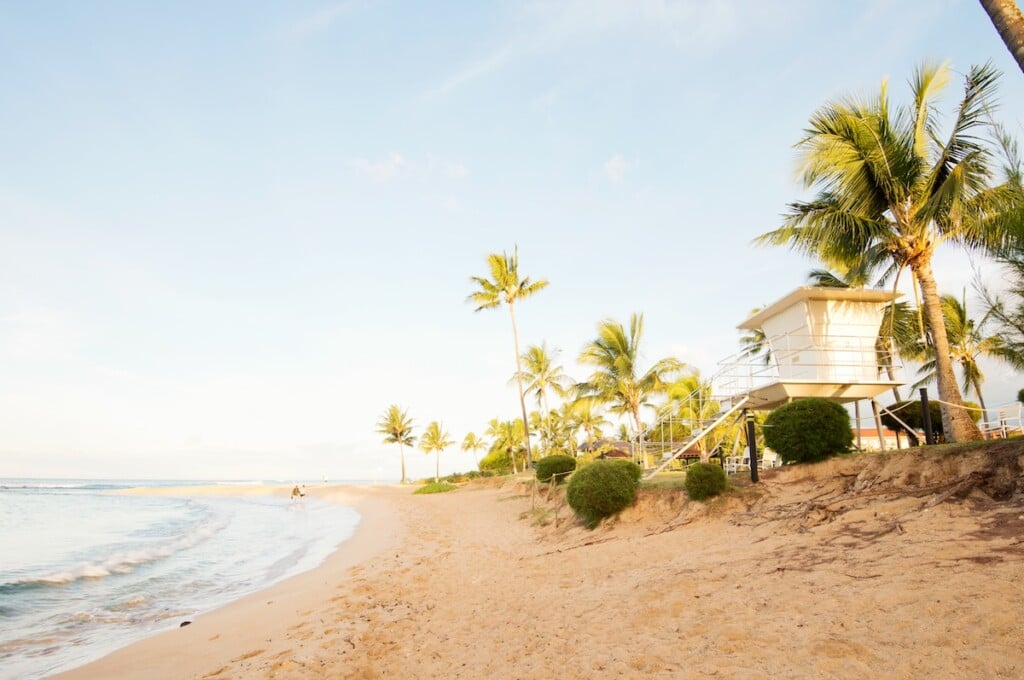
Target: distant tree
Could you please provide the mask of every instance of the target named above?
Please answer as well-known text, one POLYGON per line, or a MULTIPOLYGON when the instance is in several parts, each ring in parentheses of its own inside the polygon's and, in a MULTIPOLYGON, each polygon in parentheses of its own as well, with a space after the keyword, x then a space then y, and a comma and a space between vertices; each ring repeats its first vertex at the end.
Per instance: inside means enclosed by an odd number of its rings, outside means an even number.
POLYGON ((518 473, 517 461, 522 459, 525 451, 523 445, 524 431, 523 422, 519 419, 503 421, 496 418, 489 421, 485 434, 490 437, 492 442, 489 450, 480 464, 482 471, 486 468, 492 471, 498 471, 507 472, 509 467, 514 474, 518 473))
MULTIPOLYGON (((470 452, 476 460, 478 452, 487 448, 488 444, 474 433, 470 432, 465 437, 461 445, 461 449, 464 451, 470 452)), ((477 459, 477 463, 479 466, 479 462, 477 459)))
MULTIPOLYGON (((963 394, 968 395, 973 391, 977 395, 983 415, 987 410, 981 388, 984 378, 978 361, 978 357, 1002 358, 1004 351, 1003 339, 998 335, 986 335, 982 330, 984 323, 979 323, 969 317, 965 294, 962 301, 951 295, 943 295, 940 300, 952 357, 953 361, 960 366, 961 372, 963 394)), ((921 365, 918 373, 924 377, 914 386, 917 387, 929 383, 934 379, 936 362, 933 357, 921 365)))
MULTIPOLYGON (((572 380, 554 360, 557 356, 558 350, 549 350, 545 341, 538 345, 530 345, 521 357, 522 370, 513 375, 513 381, 526 382, 526 393, 531 394, 536 398, 537 404, 543 411, 542 424, 547 431, 551 430, 549 422, 551 411, 547 395, 551 392, 560 397, 564 397, 572 380)), ((550 437, 542 437, 545 447, 550 446, 550 437)))
MULTIPOLYGON (((516 363, 516 373, 521 376, 523 372, 514 310, 516 302, 531 296, 546 287, 549 282, 544 280, 531 281, 529 277, 520 278, 518 271, 518 249, 511 255, 493 253, 487 256, 490 278, 472 276, 471 280, 479 289, 469 295, 468 300, 477 306, 475 311, 499 307, 503 303, 508 306, 512 326, 516 363)), ((525 402, 523 383, 521 378, 517 380, 522 417, 524 425, 523 443, 526 451, 527 464, 532 463, 528 428, 524 427, 528 417, 525 402)))
POLYGON ((413 447, 416 437, 412 435, 413 421, 408 417, 406 412, 396 405, 390 405, 377 424, 377 433, 385 435, 384 442, 399 444, 401 459, 401 483, 406 484, 406 469, 404 455, 404 446, 413 447))
POLYGON ((420 440, 420 447, 424 452, 428 454, 432 452, 435 454, 435 483, 439 481, 439 454, 446 448, 455 443, 449 439, 449 434, 444 430, 442 425, 436 421, 432 421, 426 428, 420 440))
POLYGON ((596 440, 603 436, 602 428, 609 426, 610 422, 605 417, 597 400, 591 397, 584 397, 573 401, 569 405, 573 420, 578 429, 582 429, 586 437, 585 442, 589 447, 596 440))
POLYGON ((644 372, 640 367, 640 346, 643 329, 643 315, 632 314, 628 333, 622 324, 607 318, 597 326, 598 336, 584 347, 578 359, 580 363, 594 367, 594 371, 585 382, 576 385, 580 396, 592 398, 609 406, 614 411, 630 417, 634 428, 633 437, 638 438, 644 429, 641 417, 641 408, 649 404, 651 396, 664 393, 669 381, 686 366, 675 358, 664 358, 657 361, 644 372))

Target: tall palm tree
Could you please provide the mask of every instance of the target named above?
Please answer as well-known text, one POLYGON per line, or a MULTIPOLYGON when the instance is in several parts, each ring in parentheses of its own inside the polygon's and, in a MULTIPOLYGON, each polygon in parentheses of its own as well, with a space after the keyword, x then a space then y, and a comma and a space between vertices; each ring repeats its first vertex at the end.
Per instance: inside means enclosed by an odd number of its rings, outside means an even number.
POLYGON ((577 361, 595 367, 587 381, 576 386, 580 396, 593 398, 602 403, 609 405, 613 411, 629 416, 632 420, 634 438, 638 438, 642 432, 641 407, 648 405, 651 397, 664 391, 669 380, 686 366, 674 358, 662 358, 642 373, 640 369, 640 345, 643 328, 643 316, 634 313, 631 317, 628 334, 622 324, 610 319, 603 320, 597 327, 598 336, 583 348, 577 361))
POLYGON ((412 447, 415 442, 416 438, 412 433, 413 427, 413 420, 398 406, 393 404, 389 406, 378 422, 376 431, 380 434, 385 435, 384 442, 399 444, 401 459, 401 483, 406 484, 406 469, 404 455, 404 446, 412 447))
POLYGON ((435 454, 435 483, 439 481, 439 453, 454 443, 438 421, 432 421, 426 428, 420 439, 420 447, 424 452, 428 454, 432 452, 435 454))
MULTIPOLYGON (((986 407, 981 388, 984 377, 977 360, 981 356, 996 358, 1003 358, 1005 346, 1000 335, 985 335, 982 329, 984 322, 979 324, 969 316, 965 293, 963 300, 959 300, 953 295, 944 295, 940 298, 952 359, 960 366, 963 394, 970 394, 972 390, 977 395, 982 411, 982 418, 987 420, 986 407)), ((922 386, 935 378, 935 361, 933 357, 920 366, 919 375, 925 376, 917 383, 922 386)))
POLYGON ((487 443, 473 432, 468 432, 461 445, 461 449, 464 451, 470 452, 476 460, 478 452, 488 447, 487 443))
MULTIPOLYGON (((487 256, 490 278, 473 276, 469 278, 479 289, 469 295, 468 300, 477 306, 474 311, 498 307, 503 303, 508 306, 513 334, 517 375, 522 373, 521 360, 515 314, 515 305, 517 301, 531 296, 547 286, 549 282, 543 279, 531 281, 529 277, 520 278, 518 271, 518 250, 516 246, 513 255, 492 253, 487 256)), ((522 379, 517 380, 524 430, 524 443, 528 465, 532 465, 532 456, 529 439, 529 431, 525 424, 528 418, 525 401, 522 379)))
POLYGON ((970 69, 951 133, 943 140, 934 102, 949 81, 952 73, 948 66, 925 65, 917 69, 912 80, 913 106, 890 112, 886 83, 871 101, 847 100, 828 103, 813 115, 805 137, 796 145, 802 154, 802 176, 805 187, 820 190, 814 200, 791 203, 782 227, 757 238, 761 244, 784 245, 827 261, 850 261, 869 248, 883 246, 901 266, 908 266, 921 290, 923 311, 936 349, 938 393, 942 404, 943 429, 955 442, 981 438, 981 432, 962 408, 962 399, 954 376, 931 259, 938 245, 948 242, 970 249, 996 251, 1010 242, 1010 232, 1000 210, 1005 192, 990 168, 991 144, 980 135, 992 129, 990 114, 998 73, 989 65, 970 69))
POLYGON ((980 0, 980 3, 988 15, 1007 48, 1016 61, 1020 68, 1024 73, 1024 16, 1014 0, 980 0))
MULTIPOLYGON (((551 410, 548 401, 549 391, 560 397, 565 397, 572 380, 554 360, 560 351, 556 349, 549 351, 545 341, 538 345, 529 345, 521 357, 522 370, 516 373, 511 380, 526 382, 525 393, 534 395, 538 405, 542 410, 548 432, 550 433, 551 410)), ((550 437, 546 435, 543 439, 546 447, 550 446, 550 437)))

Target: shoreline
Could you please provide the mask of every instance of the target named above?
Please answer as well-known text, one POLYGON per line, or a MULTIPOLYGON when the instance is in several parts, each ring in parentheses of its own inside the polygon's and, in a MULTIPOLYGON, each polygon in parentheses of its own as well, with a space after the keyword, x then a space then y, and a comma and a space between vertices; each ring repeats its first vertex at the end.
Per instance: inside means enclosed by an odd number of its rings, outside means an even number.
POLYGON ((572 519, 560 490, 549 500, 532 497, 530 485, 511 481, 467 485, 452 493, 416 496, 409 487, 339 490, 364 517, 350 545, 319 568, 202 617, 188 627, 158 635, 60 677, 73 679, 119 677, 297 680, 309 678, 567 678, 764 678, 965 677, 1018 678, 1024 670, 1024 591, 1019 576, 1024 557, 1024 493, 998 503, 981 493, 953 500, 928 486, 986 466, 991 454, 978 451, 955 457, 914 453, 854 457, 766 471, 756 489, 744 488, 708 503, 690 502, 678 489, 646 489, 620 516, 589 531, 572 519))
MULTIPOLYGON (((48 677, 66 680, 99 680, 127 675, 134 677, 200 677, 219 661, 242 656, 260 642, 282 636, 283 632, 303 619, 300 614, 318 606, 322 590, 344 579, 346 571, 401 541, 404 529, 385 496, 412 491, 388 486, 337 486, 306 487, 307 497, 350 506, 361 515, 353 536, 343 542, 318 566, 285 579, 266 588, 195 617, 188 626, 166 630, 130 643, 96 660, 48 677)), ((247 496, 266 495, 289 497, 293 485, 239 485, 235 486, 139 487, 114 492, 127 495, 174 496, 247 496)))

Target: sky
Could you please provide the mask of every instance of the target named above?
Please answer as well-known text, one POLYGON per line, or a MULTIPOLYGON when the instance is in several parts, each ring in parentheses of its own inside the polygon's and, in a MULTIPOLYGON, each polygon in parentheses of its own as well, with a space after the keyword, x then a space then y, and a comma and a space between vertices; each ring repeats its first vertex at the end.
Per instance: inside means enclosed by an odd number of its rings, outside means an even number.
MULTIPOLYGON (((644 358, 674 356, 707 375, 738 347, 738 322, 803 283, 814 263, 783 249, 752 246, 754 237, 779 226, 786 203, 807 196, 797 179, 794 145, 815 109, 834 97, 875 92, 886 77, 893 97, 904 102, 912 69, 925 60, 949 61, 958 72, 990 60, 1003 72, 999 117, 1019 138, 1024 130, 1024 80, 977 1, 962 0, 848 2, 721 0, 615 0, 407 2, 23 2, 0 0, 0 425, 0 477, 58 477, 216 479, 398 479, 399 449, 383 444, 374 426, 390 403, 406 408, 418 427, 439 419, 457 442, 492 419, 518 416, 510 322, 505 308, 473 313, 469 276, 486 274, 486 255, 518 248, 521 274, 549 280, 549 287, 517 308, 521 343, 559 347, 561 365, 577 380, 588 375, 575 359, 602 319, 645 314, 644 358)), ((952 250, 940 252, 934 265, 941 292, 969 293, 974 270, 998 283, 996 265, 952 250)), ((1024 378, 994 363, 987 366, 986 399, 991 407, 1013 400, 1024 378)), ((441 454, 442 473, 474 468, 474 458, 455 446, 441 454)), ((406 449, 411 477, 433 474, 433 456, 406 449)), ((958 82, 945 97, 946 111, 956 103, 958 82)))

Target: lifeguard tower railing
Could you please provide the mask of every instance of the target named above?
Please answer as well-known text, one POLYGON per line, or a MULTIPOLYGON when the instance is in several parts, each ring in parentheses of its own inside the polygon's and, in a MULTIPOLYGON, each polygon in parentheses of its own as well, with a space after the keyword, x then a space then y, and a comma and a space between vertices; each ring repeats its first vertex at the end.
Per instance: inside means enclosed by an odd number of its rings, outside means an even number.
POLYGON ((645 433, 640 449, 656 463, 649 475, 656 474, 681 458, 706 459, 718 450, 727 448, 732 455, 742 435, 736 422, 743 409, 765 410, 798 398, 814 396, 845 402, 872 398, 884 391, 903 384, 898 378, 901 369, 888 336, 872 335, 854 331, 851 335, 815 335, 788 333, 766 339, 760 352, 741 352, 719 362, 719 370, 686 397, 671 401, 660 409, 658 419, 645 433))
POLYGON ((859 332, 851 328, 851 333, 842 335, 806 334, 787 333, 767 339, 758 353, 742 352, 720 362, 713 388, 714 397, 724 406, 747 398, 750 408, 768 409, 796 398, 816 396, 846 402, 874 397, 884 391, 903 384, 899 377, 902 368, 894 351, 891 338, 882 335, 859 332))

